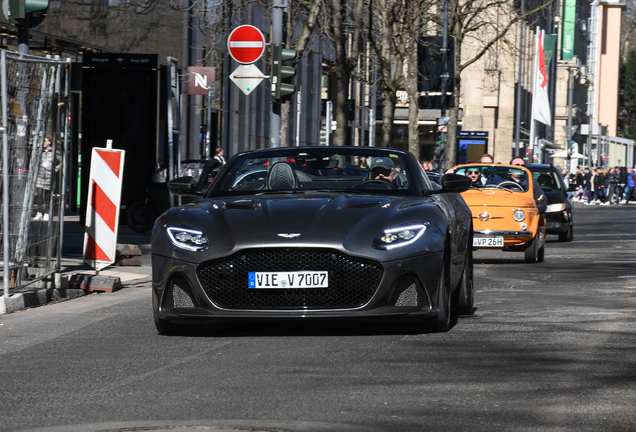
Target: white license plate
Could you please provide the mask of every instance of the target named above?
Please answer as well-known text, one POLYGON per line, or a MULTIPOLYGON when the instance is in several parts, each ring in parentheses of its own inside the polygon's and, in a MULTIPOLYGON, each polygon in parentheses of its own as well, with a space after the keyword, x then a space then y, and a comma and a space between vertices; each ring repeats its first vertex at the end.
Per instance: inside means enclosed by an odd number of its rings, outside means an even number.
POLYGON ((481 238, 473 237, 473 247, 504 247, 504 237, 493 237, 481 238))
POLYGON ((248 272, 248 285, 250 289, 277 289, 300 288, 328 288, 328 271, 295 271, 291 272, 248 272))

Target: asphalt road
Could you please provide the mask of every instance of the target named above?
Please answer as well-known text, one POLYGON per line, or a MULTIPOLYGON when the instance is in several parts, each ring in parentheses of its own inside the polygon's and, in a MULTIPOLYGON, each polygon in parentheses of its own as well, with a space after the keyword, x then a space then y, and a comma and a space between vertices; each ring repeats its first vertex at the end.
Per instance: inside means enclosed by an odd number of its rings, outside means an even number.
POLYGON ((49 431, 127 430, 164 430, 181 425, 181 430, 283 431, 597 431, 636 430, 636 206, 575 206, 575 231, 573 243, 560 243, 550 236, 544 263, 525 264, 523 254, 481 250, 475 254, 476 312, 472 317, 461 317, 447 334, 417 334, 404 325, 334 322, 320 323, 225 324, 209 328, 197 336, 163 337, 156 334, 151 315, 149 286, 129 288, 110 294, 97 294, 0 317, 0 430, 42 429, 49 431))

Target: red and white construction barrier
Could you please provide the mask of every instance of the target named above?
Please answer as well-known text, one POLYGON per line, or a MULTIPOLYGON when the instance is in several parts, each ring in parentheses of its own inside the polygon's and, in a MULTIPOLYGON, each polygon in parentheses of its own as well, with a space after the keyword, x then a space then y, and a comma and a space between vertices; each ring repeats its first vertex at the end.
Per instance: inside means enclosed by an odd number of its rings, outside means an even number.
POLYGON ((110 265, 115 261, 121 197, 125 151, 111 148, 111 141, 109 140, 106 148, 93 148, 91 160, 88 199, 86 211, 86 225, 83 254, 84 261, 98 271, 110 265))

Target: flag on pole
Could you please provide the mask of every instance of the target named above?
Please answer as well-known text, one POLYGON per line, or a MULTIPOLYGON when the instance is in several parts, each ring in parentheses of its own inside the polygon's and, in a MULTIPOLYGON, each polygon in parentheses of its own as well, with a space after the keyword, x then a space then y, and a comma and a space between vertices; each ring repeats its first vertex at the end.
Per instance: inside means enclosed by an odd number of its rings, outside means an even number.
POLYGON ((534 83, 532 109, 532 119, 540 122, 546 125, 551 125, 551 111, 548 96, 548 81, 545 64, 544 45, 544 31, 537 31, 537 45, 534 75, 534 83))

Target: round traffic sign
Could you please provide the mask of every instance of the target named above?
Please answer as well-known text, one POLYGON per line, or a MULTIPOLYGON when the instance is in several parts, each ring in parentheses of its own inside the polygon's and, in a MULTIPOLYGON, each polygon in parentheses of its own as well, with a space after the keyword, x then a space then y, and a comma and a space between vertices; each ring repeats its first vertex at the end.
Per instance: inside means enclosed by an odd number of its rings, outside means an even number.
POLYGON ((265 39, 261 31, 257 28, 251 25, 243 25, 234 29, 230 34, 228 38, 228 50, 231 56, 238 62, 244 64, 248 64, 256 62, 262 55, 265 49, 265 39))

